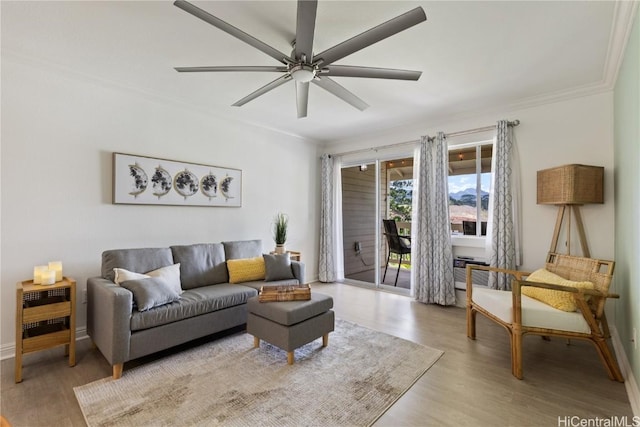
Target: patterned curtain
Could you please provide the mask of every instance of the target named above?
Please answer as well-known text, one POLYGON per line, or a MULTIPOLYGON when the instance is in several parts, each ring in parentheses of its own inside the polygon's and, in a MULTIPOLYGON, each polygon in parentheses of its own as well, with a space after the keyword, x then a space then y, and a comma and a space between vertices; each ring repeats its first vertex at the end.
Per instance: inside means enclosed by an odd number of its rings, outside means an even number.
MULTIPOLYGON (((514 156, 514 149, 513 130, 506 120, 502 120, 497 123, 497 134, 495 143, 492 169, 493 175, 492 195, 489 212, 490 218, 490 266, 507 269, 515 269, 520 262, 519 257, 520 250, 517 220, 519 213, 518 199, 514 194, 514 182, 517 183, 518 173, 514 169, 517 165, 514 156)), ((503 290, 511 290, 510 277, 502 273, 490 273, 488 288, 503 290)))
POLYGON ((434 303, 442 305, 455 305, 455 292, 449 210, 448 181, 448 152, 445 134, 439 131, 437 138, 422 137, 417 163, 417 178, 412 223, 412 272, 416 300, 425 303, 434 303))
POLYGON ((333 184, 333 159, 327 154, 323 154, 321 158, 321 201, 320 224, 320 240, 319 263, 319 280, 322 282, 332 282, 336 281, 336 271, 334 255, 334 240, 335 236, 334 231, 334 206, 333 201, 334 197, 333 184))

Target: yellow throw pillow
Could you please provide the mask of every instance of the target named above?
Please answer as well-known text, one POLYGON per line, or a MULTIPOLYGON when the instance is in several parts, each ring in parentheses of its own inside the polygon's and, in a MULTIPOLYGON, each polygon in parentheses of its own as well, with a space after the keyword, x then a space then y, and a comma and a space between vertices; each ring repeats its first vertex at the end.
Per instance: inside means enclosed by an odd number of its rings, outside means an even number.
MULTIPOLYGON (((538 300, 560 310, 571 312, 576 311, 577 307, 572 293, 570 292, 546 289, 529 286, 522 286, 522 294, 538 300)), ((559 285, 569 287, 585 289, 594 289, 593 283, 586 281, 578 282, 565 279, 543 268, 536 271, 527 277, 527 281, 559 285)))
POLYGON ((235 259, 226 261, 229 274, 229 283, 235 284, 245 282, 265 279, 265 264, 264 259, 261 255, 260 257, 241 259, 235 259))

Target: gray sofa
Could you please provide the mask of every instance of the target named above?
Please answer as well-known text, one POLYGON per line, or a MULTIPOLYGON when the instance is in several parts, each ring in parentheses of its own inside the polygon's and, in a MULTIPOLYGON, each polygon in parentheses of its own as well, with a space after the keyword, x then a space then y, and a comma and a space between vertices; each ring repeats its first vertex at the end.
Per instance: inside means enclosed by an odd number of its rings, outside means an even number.
MULTIPOLYGON (((245 324, 247 320, 247 300, 256 295, 262 285, 279 285, 304 283, 304 264, 296 261, 290 261, 290 273, 284 274, 281 257, 276 270, 270 270, 267 262, 267 279, 280 279, 267 282, 263 280, 230 284, 226 261, 262 256, 262 241, 252 240, 158 248, 108 250, 102 253, 102 276, 89 278, 87 282, 87 333, 113 368, 113 378, 121 378, 124 362, 131 360, 214 333, 245 324), (128 272, 145 273, 165 267, 176 268, 178 263, 182 292, 177 300, 150 308, 136 306, 142 299, 138 286, 147 279, 132 280, 117 284, 114 269, 124 269, 128 272)), ((163 287, 152 287, 153 292, 163 287)), ((267 256, 267 261, 274 259, 267 256)))

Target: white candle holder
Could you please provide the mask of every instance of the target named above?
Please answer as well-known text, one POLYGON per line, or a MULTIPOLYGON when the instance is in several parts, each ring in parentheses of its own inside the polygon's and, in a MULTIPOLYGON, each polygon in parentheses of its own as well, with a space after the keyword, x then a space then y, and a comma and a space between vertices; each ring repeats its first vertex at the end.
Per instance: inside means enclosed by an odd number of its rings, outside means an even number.
POLYGON ((56 283, 56 271, 48 269, 44 269, 41 274, 42 281, 41 285, 52 285, 56 283))
POLYGON ((48 263, 48 268, 49 270, 53 270, 55 273, 55 278, 56 282, 62 280, 62 262, 60 261, 52 261, 48 263))
POLYGON ((41 284, 42 282, 42 272, 48 268, 47 266, 42 265, 40 266, 35 266, 33 272, 33 283, 36 284, 41 284))

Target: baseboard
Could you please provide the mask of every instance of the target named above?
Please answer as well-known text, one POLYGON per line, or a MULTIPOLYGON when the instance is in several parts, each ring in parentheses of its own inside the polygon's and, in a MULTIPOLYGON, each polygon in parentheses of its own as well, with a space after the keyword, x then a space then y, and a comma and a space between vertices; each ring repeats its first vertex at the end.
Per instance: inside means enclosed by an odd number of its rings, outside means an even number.
MULTIPOLYGON (((15 343, 11 344, 7 344, 0 346, 0 360, 3 360, 15 357, 15 343)), ((86 332, 86 327, 76 329, 76 342, 89 338, 86 332)))
POLYGON ((614 349, 614 351, 625 381, 625 385, 634 416, 640 416, 640 389, 638 388, 638 384, 634 376, 628 359, 616 328, 614 326, 610 326, 611 338, 614 349))

